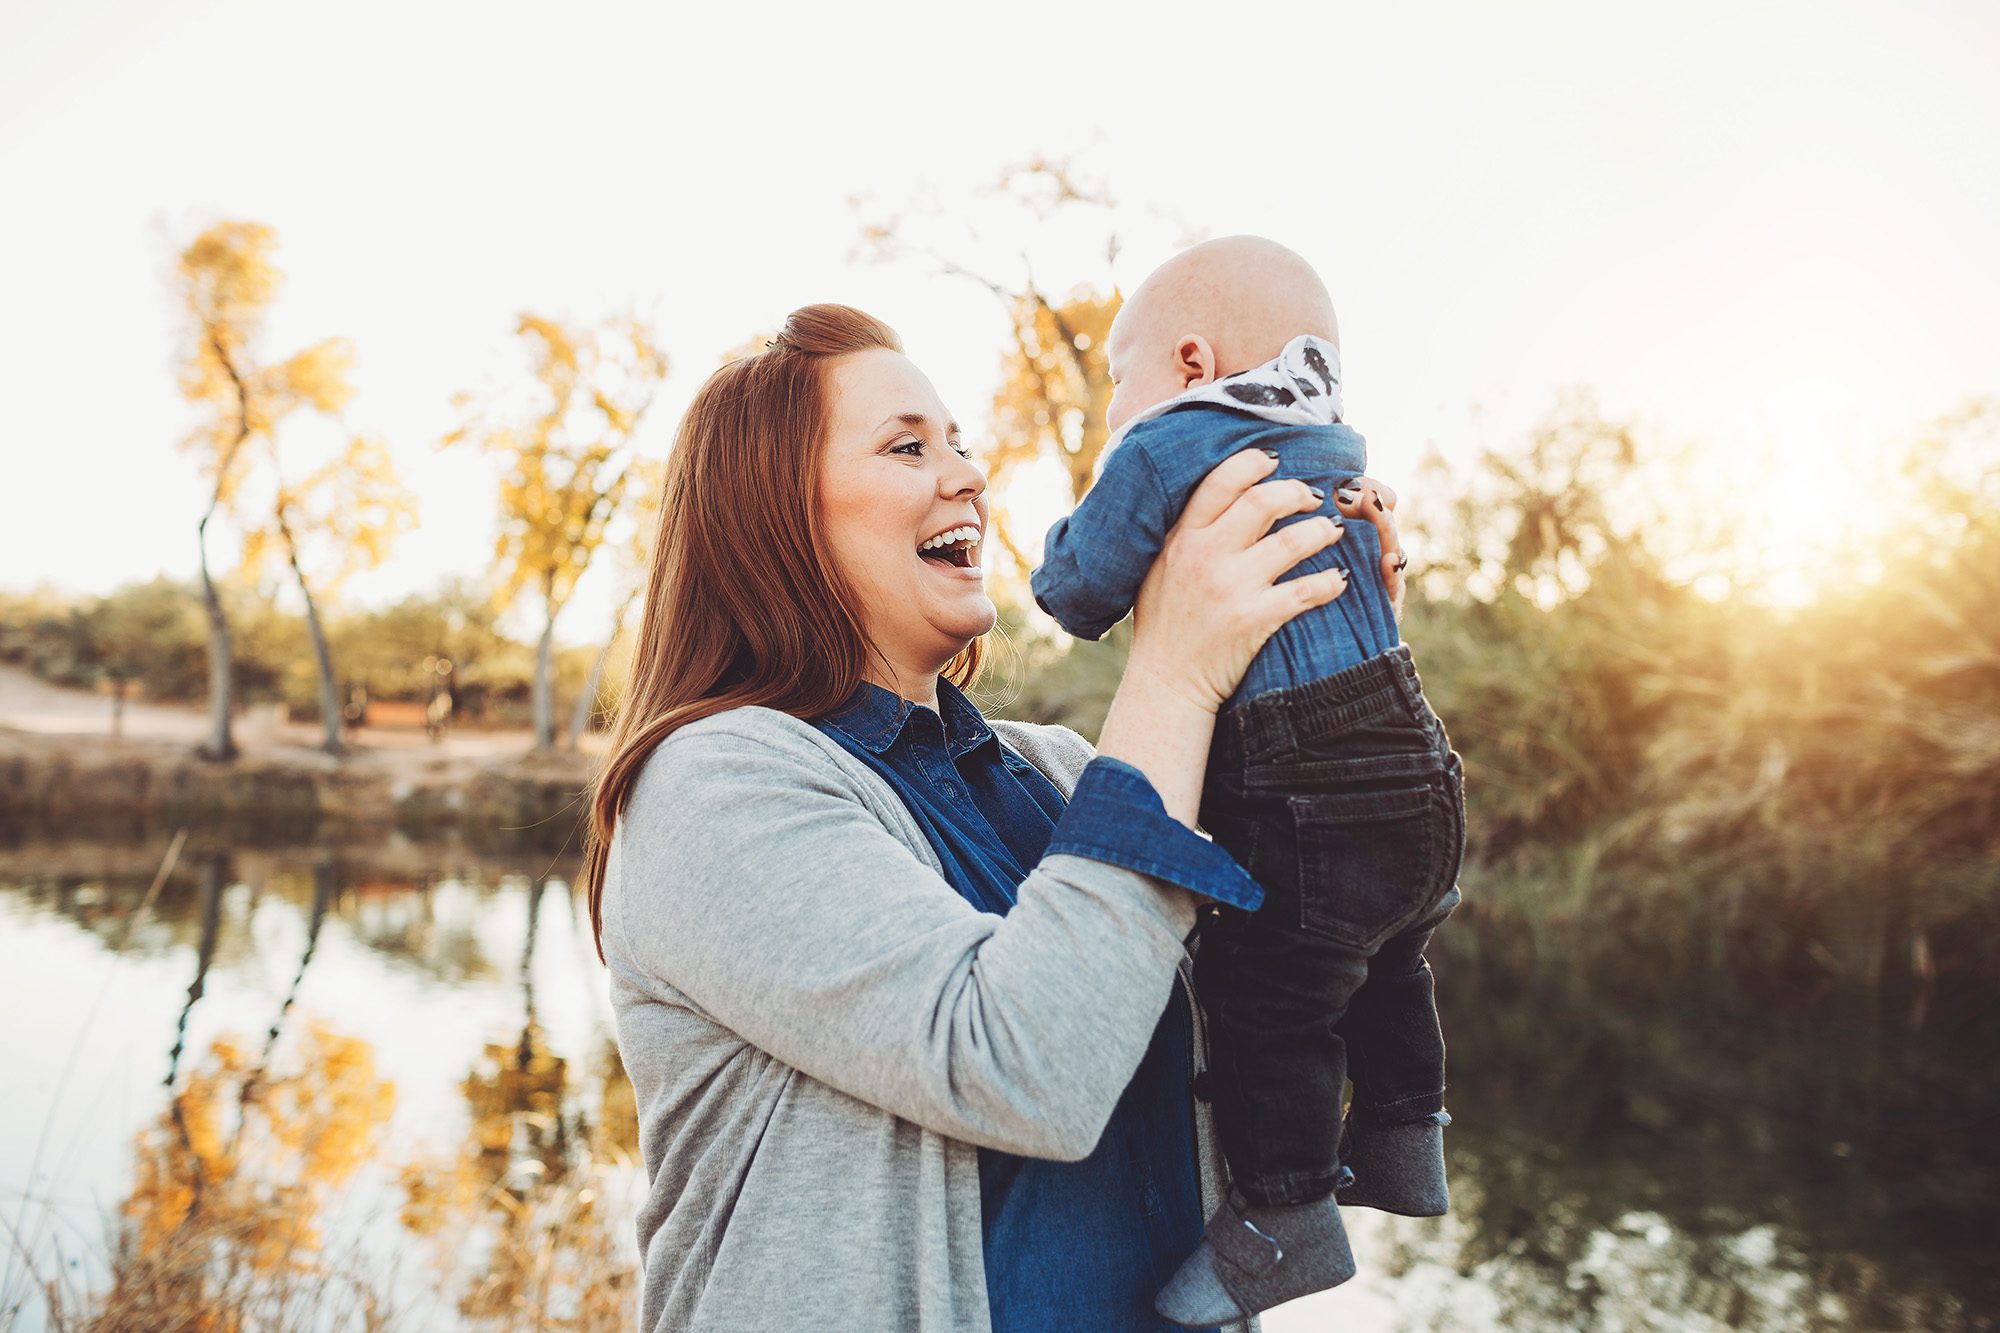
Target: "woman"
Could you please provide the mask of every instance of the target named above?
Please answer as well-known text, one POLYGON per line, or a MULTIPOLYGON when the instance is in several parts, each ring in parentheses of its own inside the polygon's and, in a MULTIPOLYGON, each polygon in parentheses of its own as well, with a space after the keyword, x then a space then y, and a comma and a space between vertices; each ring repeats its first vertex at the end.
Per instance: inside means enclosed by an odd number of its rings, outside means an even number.
MULTIPOLYGON (((1193 495, 1139 594, 1128 666, 1095 749, 1072 729, 982 718, 965 697, 996 616, 977 567, 988 517, 982 470, 964 456, 942 403, 886 325, 846 306, 797 310, 771 348, 712 374, 688 409, 669 460, 656 562, 611 756, 595 788, 585 877, 599 951, 609 969, 621 1051, 636 1091, 649 1192, 638 1219, 646 1329, 1159 1329, 1151 1297, 1198 1240, 1226 1169, 1192 1081, 1206 1061, 1186 949, 1203 902, 1255 907, 1262 890, 1193 827, 1215 715, 1263 641, 1289 616, 1339 595, 1331 576, 1276 577, 1340 535, 1325 517, 1267 527, 1321 502, 1296 480, 1257 484, 1275 464, 1256 450, 1225 460, 1193 495)), ((1379 514, 1389 561, 1398 554, 1392 523, 1367 487, 1357 513, 1379 514)))

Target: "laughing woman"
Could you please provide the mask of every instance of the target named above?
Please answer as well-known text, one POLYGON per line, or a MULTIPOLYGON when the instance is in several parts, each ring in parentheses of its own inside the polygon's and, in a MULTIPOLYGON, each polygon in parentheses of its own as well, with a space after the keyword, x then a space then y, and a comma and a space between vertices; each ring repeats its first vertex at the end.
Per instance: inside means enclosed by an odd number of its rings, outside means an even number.
MULTIPOLYGON (((1259 450, 1228 458, 1196 490, 1139 594, 1128 665, 1095 748, 1070 728, 984 718, 966 696, 996 617, 980 572, 989 515, 984 480, 934 389, 883 323, 845 306, 799 309, 770 348, 713 373, 687 411, 671 455, 644 617, 609 760, 594 789, 585 879, 599 952, 608 967, 622 1057, 636 1091, 648 1191, 638 1218, 645 1330, 1162 1330, 1152 1297, 1198 1240, 1227 1170, 1194 1079, 1207 1060, 1186 950, 1204 903, 1258 903, 1259 886, 1193 827, 1215 717, 1259 647, 1285 619, 1340 594, 1330 575, 1278 576, 1340 535, 1325 517, 1268 527, 1321 502, 1259 450)), ((1379 515, 1388 559, 1398 550, 1387 513, 1379 515)))

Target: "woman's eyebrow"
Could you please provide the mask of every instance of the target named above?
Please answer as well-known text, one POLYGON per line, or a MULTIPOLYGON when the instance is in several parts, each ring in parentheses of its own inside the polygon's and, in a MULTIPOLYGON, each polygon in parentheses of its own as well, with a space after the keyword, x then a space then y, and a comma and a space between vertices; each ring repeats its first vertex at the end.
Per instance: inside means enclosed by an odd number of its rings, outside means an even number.
MULTIPOLYGON (((878 430, 894 422, 900 422, 911 427, 921 427, 931 425, 933 420, 922 412, 905 412, 898 414, 893 414, 878 425, 878 430)), ((960 434, 959 424, 953 421, 946 423, 945 432, 948 436, 960 434)))

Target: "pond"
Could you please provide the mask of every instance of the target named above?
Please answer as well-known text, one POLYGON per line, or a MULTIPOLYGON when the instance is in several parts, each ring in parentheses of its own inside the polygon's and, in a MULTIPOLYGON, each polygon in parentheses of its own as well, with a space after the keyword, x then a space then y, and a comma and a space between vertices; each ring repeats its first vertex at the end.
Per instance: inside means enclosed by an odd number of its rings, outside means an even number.
MULTIPOLYGON (((123 1326, 163 1326, 174 1307, 231 1308, 258 1327, 625 1327, 637 1302, 632 1213, 640 1180, 632 1093, 617 1059, 612 1016, 570 859, 399 841, 361 849, 212 846, 194 838, 142 914, 166 841, 33 843, 0 850, 0 987, 9 1096, 0 1100, 0 1214, 15 1241, 0 1268, 0 1327, 49 1325, 49 1292, 68 1315, 105 1311, 123 1326)), ((1886 1001, 1876 988, 1693 968, 1514 929, 1462 912, 1433 949, 1451 1052, 1453 1216, 1424 1222, 1348 1210, 1362 1276, 1265 1316, 1270 1333, 1328 1329, 1972 1329, 1993 1327, 2000 1291, 1988 1257, 1996 1229, 1996 1009, 1989 994, 1886 1001)))

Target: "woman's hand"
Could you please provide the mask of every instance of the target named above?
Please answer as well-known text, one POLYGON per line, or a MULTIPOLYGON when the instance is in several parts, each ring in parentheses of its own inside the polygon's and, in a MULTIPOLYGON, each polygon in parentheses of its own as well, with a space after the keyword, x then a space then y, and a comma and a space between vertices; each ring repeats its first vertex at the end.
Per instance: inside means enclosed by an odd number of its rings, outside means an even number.
POLYGON ((1336 507, 1346 518, 1367 520, 1377 529, 1383 554, 1383 574, 1388 594, 1398 618, 1403 610, 1407 556, 1402 549, 1393 513, 1398 500, 1392 488, 1364 476, 1359 476, 1342 482, 1335 496, 1336 507))
MULTIPOLYGON (((1336 568, 1273 582, 1301 560, 1341 538, 1341 524, 1325 514, 1269 532, 1272 523, 1285 515, 1320 508, 1325 498, 1297 478, 1261 482, 1276 467, 1276 456, 1253 448, 1226 458, 1196 486, 1137 594, 1134 610, 1134 637, 1127 670, 1145 673, 1207 713, 1214 714, 1236 689, 1251 660, 1278 626, 1306 609, 1338 598, 1348 586, 1344 571, 1336 568)), ((1385 518, 1394 499, 1371 484, 1357 493, 1359 503, 1371 508, 1380 493, 1385 518)), ((1390 519, 1384 551, 1395 530, 1390 519)))

